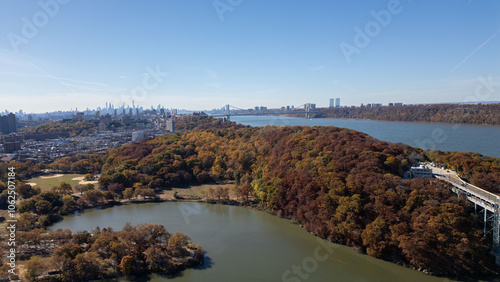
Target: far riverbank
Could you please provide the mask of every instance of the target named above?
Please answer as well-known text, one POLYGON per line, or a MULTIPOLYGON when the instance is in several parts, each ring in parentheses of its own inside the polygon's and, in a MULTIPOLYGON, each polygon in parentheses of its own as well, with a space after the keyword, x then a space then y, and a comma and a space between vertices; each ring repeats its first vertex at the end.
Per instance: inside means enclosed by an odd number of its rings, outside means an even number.
POLYGON ((333 126, 347 128, 365 133, 377 139, 393 143, 402 143, 428 150, 452 151, 465 152, 473 152, 492 157, 500 158, 500 149, 498 141, 500 138, 500 126, 496 125, 490 125, 486 126, 482 125, 456 124, 413 122, 344 119, 322 118, 309 119, 280 116, 232 116, 231 120, 238 123, 255 127, 271 125, 272 126, 333 126))

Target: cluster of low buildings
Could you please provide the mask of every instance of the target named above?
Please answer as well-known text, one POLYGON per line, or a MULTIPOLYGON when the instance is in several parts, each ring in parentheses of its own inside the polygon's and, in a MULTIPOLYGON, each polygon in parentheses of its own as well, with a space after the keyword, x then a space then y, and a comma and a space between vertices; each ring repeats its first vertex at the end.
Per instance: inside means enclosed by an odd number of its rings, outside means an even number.
MULTIPOLYGON (((4 152, 0 156, 0 160, 7 161, 13 160, 24 161, 30 160, 36 162, 50 163, 54 161, 55 159, 80 153, 84 154, 105 152, 106 150, 139 141, 145 138, 158 136, 170 133, 175 131, 175 118, 170 115, 160 115, 152 116, 140 123, 136 119, 126 115, 120 117, 122 123, 129 126, 123 126, 109 130, 107 125, 116 120, 106 113, 106 115, 97 117, 99 121, 97 131, 84 136, 70 137, 68 132, 52 133, 20 134, 5 136, 0 139, 0 152, 4 152)), ((85 115, 78 113, 73 116, 72 120, 82 120, 87 119, 85 115)))
MULTIPOLYGON (((360 104, 360 107, 369 107, 367 108, 376 107, 381 107, 385 106, 381 103, 369 103, 367 104, 360 104)), ((398 102, 395 103, 388 103, 387 107, 388 106, 391 107, 402 106, 405 104, 398 102)))
POLYGON ((127 128, 129 129, 119 130, 115 132, 94 133, 84 136, 68 138, 50 139, 42 141, 28 140, 22 142, 21 149, 6 155, 5 156, 15 160, 24 161, 30 160, 36 162, 48 163, 54 161, 55 159, 80 153, 85 154, 106 152, 106 150, 139 141, 147 137, 151 137, 166 134, 166 130, 159 128, 151 128, 139 129, 127 128))

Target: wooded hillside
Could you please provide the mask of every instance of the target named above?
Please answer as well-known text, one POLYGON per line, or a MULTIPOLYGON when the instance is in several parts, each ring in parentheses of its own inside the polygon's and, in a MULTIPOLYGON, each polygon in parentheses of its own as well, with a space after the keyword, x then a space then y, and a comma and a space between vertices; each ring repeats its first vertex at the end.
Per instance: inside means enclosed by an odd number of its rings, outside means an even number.
MULTIPOLYGON (((203 116, 195 117, 198 127, 189 133, 168 135, 111 150, 100 159, 96 158, 92 164, 86 157, 78 160, 78 156, 60 160, 54 164, 60 168, 75 166, 97 169, 101 165, 100 185, 108 187, 117 183, 122 187, 118 192, 128 187, 162 189, 185 183, 204 183, 223 180, 235 180, 243 190, 251 190, 261 208, 296 221, 315 234, 332 241, 352 246, 373 256, 427 270, 437 274, 454 274, 491 272, 491 258, 488 254, 489 242, 475 226, 475 217, 467 212, 465 202, 457 199, 446 183, 433 179, 402 180, 401 176, 417 158, 425 160, 424 151, 401 144, 392 144, 376 140, 365 134, 351 130, 332 127, 270 127, 254 128, 231 124, 203 116)), ((497 165, 489 165, 489 173, 498 173, 497 165)))
POLYGON ((421 105, 416 105, 373 107, 339 108, 324 108, 318 109, 319 113, 314 117, 321 118, 365 119, 391 121, 424 122, 467 124, 479 124, 500 125, 500 103, 495 104, 443 104, 421 105))
MULTIPOLYGON (((468 211, 466 202, 451 192, 449 184, 436 179, 422 179, 404 180, 400 178, 416 159, 426 160, 425 151, 402 144, 393 144, 377 140, 363 133, 335 127, 266 127, 254 128, 221 121, 205 116, 192 116, 187 123, 194 130, 178 134, 170 134, 109 150, 106 154, 78 155, 57 160, 49 168, 82 173, 102 173, 98 183, 110 198, 126 198, 136 195, 149 197, 162 190, 181 184, 195 184, 234 179, 242 194, 252 192, 257 207, 296 221, 309 231, 323 238, 353 247, 372 256, 407 265, 441 275, 492 273, 496 268, 489 252, 491 239, 484 237, 475 216, 468 211)), ((473 169, 472 179, 482 180, 478 175, 493 176, 500 172, 499 159, 486 158, 453 152, 429 152, 431 158, 445 162, 462 164, 460 169, 473 169)), ((89 205, 97 192, 90 189, 76 204, 89 205)), ((44 207, 38 201, 43 199, 38 194, 20 207, 31 207, 44 207)), ((495 177, 489 179, 498 185, 495 177)))

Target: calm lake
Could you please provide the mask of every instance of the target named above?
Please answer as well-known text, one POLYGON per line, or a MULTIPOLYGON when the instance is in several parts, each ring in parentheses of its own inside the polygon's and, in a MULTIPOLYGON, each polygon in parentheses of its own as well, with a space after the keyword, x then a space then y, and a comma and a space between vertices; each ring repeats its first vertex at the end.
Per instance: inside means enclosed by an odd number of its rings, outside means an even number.
MULTIPOLYGON (((51 230, 69 228, 74 231, 91 229, 97 226, 101 228, 110 226, 118 231, 127 221, 133 224, 148 223, 163 224, 170 233, 181 232, 190 236, 193 241, 201 245, 206 252, 205 266, 201 269, 185 270, 180 277, 176 277, 173 281, 211 281, 215 282, 228 281, 379 281, 446 281, 446 279, 429 276, 423 273, 357 253, 351 248, 330 243, 313 236, 300 227, 287 220, 263 212, 241 207, 184 202, 169 202, 126 205, 100 210, 90 210, 78 215, 66 216, 63 221, 51 227, 51 230), (304 280, 292 273, 294 265, 300 266, 304 280), (290 271, 288 275, 283 276, 286 271, 290 271)), ((167 279, 153 274, 150 278, 137 277, 138 281, 163 281, 167 279)))
POLYGON ((425 149, 447 151, 474 152, 493 157, 500 158, 500 126, 464 125, 428 123, 393 122, 366 120, 322 119, 312 119, 296 118, 276 116, 235 116, 230 119, 235 122, 247 125, 254 126, 277 125, 275 126, 297 125, 320 126, 332 126, 348 128, 366 133, 380 140, 396 143, 404 143, 414 147, 419 147, 425 149))
MULTIPOLYGON (((187 234, 195 242, 201 245, 206 252, 205 265, 199 269, 192 269, 184 271, 181 276, 174 278, 174 282, 195 281, 313 281, 449 281, 453 279, 432 277, 420 272, 360 254, 350 248, 330 243, 319 239, 287 220, 262 212, 240 207, 182 202, 154 203, 118 206, 113 208, 86 211, 81 214, 68 216, 49 229, 69 228, 73 231, 90 230, 95 227, 112 227, 118 231, 127 221, 133 224, 148 223, 163 224, 170 233, 181 232, 187 234)), ((331 119, 308 119, 281 117, 232 117, 233 121, 253 126, 274 125, 330 125, 349 128, 363 132, 381 140, 406 143, 412 146, 447 151, 453 150, 466 152, 470 151, 500 158, 500 151, 498 143, 500 139, 500 126, 479 126, 439 124, 410 123, 331 119)), ((152 275, 145 277, 135 277, 135 281, 166 281, 166 277, 152 275)), ((485 281, 500 281, 500 278, 492 278, 485 281)))

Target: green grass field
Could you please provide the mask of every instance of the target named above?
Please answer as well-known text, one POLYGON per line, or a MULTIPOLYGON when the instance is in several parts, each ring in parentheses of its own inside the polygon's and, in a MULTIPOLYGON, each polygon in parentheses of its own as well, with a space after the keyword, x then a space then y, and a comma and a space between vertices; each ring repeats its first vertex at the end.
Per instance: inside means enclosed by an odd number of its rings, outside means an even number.
POLYGON ((82 177, 85 175, 79 174, 64 174, 62 175, 57 177, 49 178, 43 178, 48 176, 43 176, 30 179, 25 181, 27 183, 35 183, 37 184, 33 187, 39 187, 43 191, 47 191, 51 189, 51 187, 59 185, 63 181, 68 183, 73 187, 79 183, 79 181, 71 179, 78 177, 82 177))

